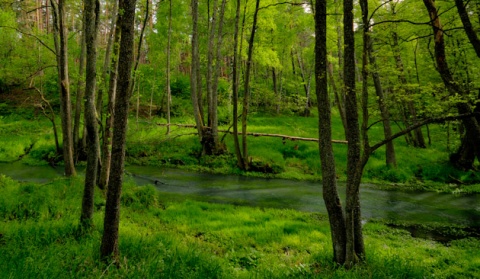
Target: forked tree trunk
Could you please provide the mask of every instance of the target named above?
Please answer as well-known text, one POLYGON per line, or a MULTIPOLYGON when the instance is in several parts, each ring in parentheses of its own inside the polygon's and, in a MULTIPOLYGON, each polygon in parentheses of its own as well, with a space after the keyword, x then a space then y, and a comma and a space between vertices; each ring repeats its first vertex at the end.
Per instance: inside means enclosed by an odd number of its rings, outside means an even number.
POLYGON ((106 260, 111 256, 118 263, 119 250, 118 249, 118 234, 120 214, 120 202, 122 187, 124 170, 125 150, 125 145, 128 113, 130 93, 131 73, 133 61, 134 31, 135 9, 135 0, 119 0, 119 7, 123 12, 119 14, 119 22, 121 22, 121 34, 119 60, 118 70, 117 99, 115 103, 115 110, 114 129, 112 151, 112 163, 107 194, 104 222, 104 230, 102 238, 101 249, 100 253, 102 258, 106 260))

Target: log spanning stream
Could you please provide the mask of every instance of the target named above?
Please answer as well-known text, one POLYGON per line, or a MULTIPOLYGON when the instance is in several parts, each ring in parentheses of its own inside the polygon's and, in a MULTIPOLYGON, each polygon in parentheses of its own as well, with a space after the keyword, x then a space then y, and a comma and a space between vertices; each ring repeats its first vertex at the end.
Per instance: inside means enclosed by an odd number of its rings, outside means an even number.
MULTIPOLYGON (((323 201, 321 183, 317 182, 254 178, 230 175, 216 175, 155 167, 141 166, 128 166, 127 171, 127 179, 132 179, 139 185, 153 184, 161 192, 184 194, 190 198, 200 197, 206 201, 263 207, 286 208, 302 211, 326 213, 323 201)), ((407 192, 376 189, 368 184, 363 184, 361 188, 361 196, 362 214, 365 219, 377 218, 389 221, 416 223, 435 222, 445 225, 457 225, 476 228, 480 228, 480 194, 465 194, 457 195, 428 192, 407 192)), ((27 166, 20 163, 0 164, 0 173, 4 174, 21 181, 44 183, 62 175, 63 170, 53 168, 49 166, 27 166)), ((339 188, 340 194, 344 200, 345 185, 340 183, 339 188)))

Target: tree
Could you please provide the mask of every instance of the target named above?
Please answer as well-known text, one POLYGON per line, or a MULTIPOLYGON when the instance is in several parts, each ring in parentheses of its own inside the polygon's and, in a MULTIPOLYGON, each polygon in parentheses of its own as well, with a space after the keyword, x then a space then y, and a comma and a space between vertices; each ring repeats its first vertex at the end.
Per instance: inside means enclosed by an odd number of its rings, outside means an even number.
MULTIPOLYGON (((468 92, 465 87, 456 80, 453 75, 448 64, 445 49, 444 32, 434 0, 423 0, 425 6, 428 11, 430 19, 430 24, 433 30, 435 47, 435 52, 434 52, 437 70, 439 73, 443 81, 446 88, 451 96, 458 94, 465 100, 467 98, 468 92)), ((466 132, 465 136, 462 141, 462 145, 458 151, 451 158, 452 162, 463 169, 472 169, 475 156, 480 160, 480 127, 479 123, 475 117, 465 118, 462 122, 465 128, 466 132)), ((468 114, 472 112, 470 104, 464 101, 460 101, 456 103, 457 110, 461 114, 468 114)))
POLYGON ((116 262, 119 254, 118 247, 118 234, 120 211, 120 200, 123 180, 125 153, 125 146, 127 123, 129 104, 131 80, 131 73, 133 61, 134 30, 135 12, 135 0, 119 0, 119 9, 124 12, 119 14, 119 18, 121 34, 119 56, 117 93, 115 105, 115 111, 114 128, 112 148, 112 163, 107 194, 104 222, 104 231, 101 246, 101 255, 103 259, 112 256, 116 262))
POLYGON ((99 2, 96 0, 85 0, 85 25, 86 61, 86 75, 85 98, 85 118, 87 134, 87 164, 85 178, 84 192, 82 202, 82 212, 80 220, 81 224, 84 228, 88 228, 92 226, 92 221, 94 206, 94 190, 97 183, 97 176, 100 147, 97 120, 97 113, 95 105, 96 75, 96 67, 97 55, 96 51, 97 43, 97 30, 99 15, 99 2))
POLYGON ((327 69, 326 65, 327 61, 327 8, 326 1, 320 0, 316 0, 315 5, 315 72, 317 103, 319 122, 319 145, 322 175, 323 197, 327 210, 331 231, 334 257, 334 261, 339 264, 345 263, 346 242, 345 225, 343 209, 341 204, 336 185, 336 175, 335 162, 332 143, 331 114, 330 102, 327 87, 327 69))
POLYGON ((73 157, 73 138, 71 118, 71 103, 69 83, 68 68, 67 30, 65 23, 65 5, 64 0, 58 0, 58 4, 53 0, 51 0, 54 22, 54 35, 58 72, 58 80, 60 96, 60 101, 61 121, 63 140, 63 154, 65 166, 65 176, 72 176, 76 175, 73 157))

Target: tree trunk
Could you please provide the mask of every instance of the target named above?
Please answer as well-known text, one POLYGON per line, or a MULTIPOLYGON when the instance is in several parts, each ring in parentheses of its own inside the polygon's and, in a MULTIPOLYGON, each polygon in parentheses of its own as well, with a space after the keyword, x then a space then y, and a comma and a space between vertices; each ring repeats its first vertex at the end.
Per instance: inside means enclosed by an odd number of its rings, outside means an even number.
POLYGON ((75 110, 74 121, 73 138, 75 162, 78 161, 79 153, 86 148, 80 144, 83 142, 79 140, 80 136, 80 128, 81 124, 80 121, 81 119, 82 105, 84 94, 84 88, 85 84, 84 80, 86 48, 85 41, 85 27, 86 25, 85 14, 82 19, 82 23, 81 40, 81 51, 79 59, 79 71, 77 83, 76 94, 76 108, 75 110))
POLYGON ((73 138, 71 118, 71 105, 69 85, 68 68, 67 29, 65 25, 65 15, 64 0, 58 0, 58 6, 55 0, 51 0, 54 22, 54 35, 57 59, 57 64, 59 75, 60 105, 61 122, 63 139, 63 153, 65 168, 65 176, 72 176, 76 175, 73 157, 73 138))
POLYGON ((133 59, 134 33, 135 7, 135 0, 119 0, 119 9, 124 12, 119 14, 119 22, 121 22, 121 34, 119 60, 118 71, 117 100, 115 103, 115 110, 114 129, 112 151, 112 163, 105 211, 104 224, 104 229, 101 246, 101 257, 105 259, 112 257, 118 263, 119 250, 118 249, 118 233, 120 213, 120 200, 123 180, 125 153, 125 145, 127 125, 130 91, 131 74, 133 59))
POLYGON ((242 114, 242 143, 243 157, 245 170, 248 170, 249 166, 248 157, 247 132, 247 117, 249 108, 250 96, 250 89, 249 85, 252 62, 254 41, 257 25, 257 20, 259 8, 260 0, 256 0, 256 5, 253 20, 251 32, 250 37, 248 43, 249 43, 247 60, 247 64, 245 76, 244 89, 243 111, 242 114))
MULTIPOLYGON (((442 26, 434 0, 423 0, 424 3, 429 13, 435 41, 435 58, 437 65, 437 69, 447 89, 452 96, 458 94, 463 97, 466 97, 467 93, 465 89, 454 79, 449 67, 446 59, 445 46, 442 26)), ((462 119, 463 124, 466 130, 466 134, 467 138, 465 143, 462 143, 463 147, 455 154, 451 157, 452 163, 453 163, 467 169, 473 168, 473 162, 471 163, 467 160, 458 160, 462 158, 467 158, 468 154, 463 154, 465 150, 469 150, 466 145, 473 144, 473 151, 478 160, 480 160, 480 126, 476 117, 462 119)), ((458 112, 461 114, 468 114, 472 111, 468 103, 460 102, 456 104, 458 112)))
POLYGON ((167 110, 167 128, 166 135, 170 135, 170 124, 171 118, 170 120, 171 114, 170 110, 171 100, 171 95, 170 74, 170 69, 171 47, 171 43, 172 21, 172 0, 169 0, 169 9, 168 28, 167 49, 167 55, 166 76, 166 84, 167 102, 167 106, 166 104, 167 110))
POLYGON ((94 196, 94 190, 97 180, 97 175, 100 146, 96 113, 95 102, 96 76, 96 63, 97 55, 96 51, 97 43, 97 27, 96 23, 99 15, 95 12, 99 10, 96 6, 100 4, 95 0, 85 0, 84 4, 84 8, 86 23, 84 32, 86 45, 86 76, 85 99, 85 119, 87 131, 87 164, 85 178, 84 192, 82 202, 82 211, 80 221, 83 228, 87 229, 93 226, 94 196))
POLYGON ((344 0, 344 53, 345 57, 344 64, 345 96, 346 95, 345 105, 347 125, 346 134, 346 138, 348 142, 347 157, 347 178, 346 201, 345 217, 346 223, 346 254, 345 261, 347 267, 350 267, 359 261, 359 257, 363 257, 364 251, 358 246, 363 246, 363 240, 362 235, 357 233, 362 229, 357 227, 360 223, 359 183, 360 178, 357 171, 360 161, 360 137, 357 102, 355 86, 355 45, 353 25, 353 0, 344 0))
POLYGON ((119 50, 120 34, 121 30, 120 29, 121 22, 120 24, 118 13, 118 9, 117 7, 116 22, 114 32, 114 39, 112 53, 113 51, 113 56, 110 62, 110 74, 108 86, 108 100, 104 131, 102 148, 103 152, 102 165, 100 177, 98 185, 100 189, 108 189, 110 171, 111 167, 111 149, 112 141, 111 141, 113 132, 112 127, 113 127, 114 113, 116 91, 117 79, 117 71, 119 50))
POLYGON ((234 144, 235 152, 237 160, 237 166, 242 169, 245 169, 244 161, 241 153, 238 135, 238 100, 239 82, 238 59, 239 57, 238 52, 239 30, 240 8, 241 4, 240 0, 236 0, 236 9, 234 39, 233 61, 232 68, 232 74, 233 84, 232 88, 233 92, 233 132, 234 144))
POLYGON ((345 109, 343 100, 343 90, 338 90, 337 86, 336 85, 333 71, 333 67, 332 63, 328 62, 326 63, 328 63, 327 68, 328 66, 328 74, 330 82, 335 98, 335 102, 337 106, 342 122, 344 129, 346 129, 346 122, 345 109))
POLYGON ((327 209, 329 220, 333 247, 334 261, 341 266, 345 261, 346 236, 344 217, 342 207, 336 186, 336 177, 335 162, 332 143, 331 115, 330 102, 327 87, 327 69, 326 65, 327 61, 327 41, 326 32, 327 28, 326 1, 316 1, 315 8, 315 74, 316 85, 317 106, 319 117, 319 147, 322 173, 323 197, 327 209))
MULTIPOLYGON (((378 72, 378 66, 377 68, 376 58, 373 52, 373 43, 370 38, 370 43, 367 45, 368 49, 368 55, 372 70, 372 76, 377 97, 378 97, 378 103, 383 123, 384 137, 386 139, 392 137, 392 131, 390 121, 390 115, 389 110, 378 72)), ((397 166, 395 150, 394 146, 393 141, 389 141, 386 145, 386 151, 385 155, 386 159, 386 166, 396 168, 397 166)))
MULTIPOLYGON (((396 63, 397 71, 399 72, 398 77, 401 85, 404 89, 406 95, 411 95, 412 93, 407 87, 407 80, 405 76, 403 62, 401 58, 398 40, 398 35, 395 31, 392 32, 393 42, 393 50, 396 63)), ((426 146, 423 134, 420 127, 414 131, 412 139, 415 147, 425 148, 426 146)), ((413 101, 407 101, 405 105, 411 119, 412 124, 414 125, 418 123, 417 116, 415 106, 413 101)), ((409 122, 404 125, 409 126, 410 124, 409 122)))
POLYGON ((191 97, 193 106, 193 110, 197 128, 200 141, 201 143, 203 139, 204 130, 203 125, 203 117, 201 105, 201 98, 199 98, 201 87, 200 70, 199 68, 200 66, 198 28, 198 0, 191 0, 192 12, 192 49, 191 74, 190 78, 191 84, 191 97))

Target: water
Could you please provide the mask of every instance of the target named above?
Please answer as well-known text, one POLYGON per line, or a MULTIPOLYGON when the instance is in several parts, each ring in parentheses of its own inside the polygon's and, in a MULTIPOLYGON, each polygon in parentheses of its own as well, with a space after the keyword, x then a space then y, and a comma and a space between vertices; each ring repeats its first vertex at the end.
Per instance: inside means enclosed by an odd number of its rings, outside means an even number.
MULTIPOLYGON (((138 185, 145 185, 152 184, 161 192, 187 194, 191 197, 199 196, 209 201, 265 207, 288 208, 302 211, 326 213, 323 201, 321 184, 317 182, 254 178, 229 175, 217 175, 184 171, 176 169, 165 169, 160 167, 138 166, 130 166, 125 169, 138 185)), ((362 216, 367 219, 377 218, 399 222, 411 222, 415 223, 436 222, 447 225, 459 225, 471 227, 480 227, 480 194, 458 195, 442 194, 431 192, 409 192, 378 190, 371 185, 363 184, 361 188, 361 194, 362 216)), ((34 167, 16 164, 0 164, 0 172, 20 181, 43 183, 61 175, 64 171, 47 166, 34 167)), ((339 183, 339 194, 344 200, 345 185, 339 183)))

